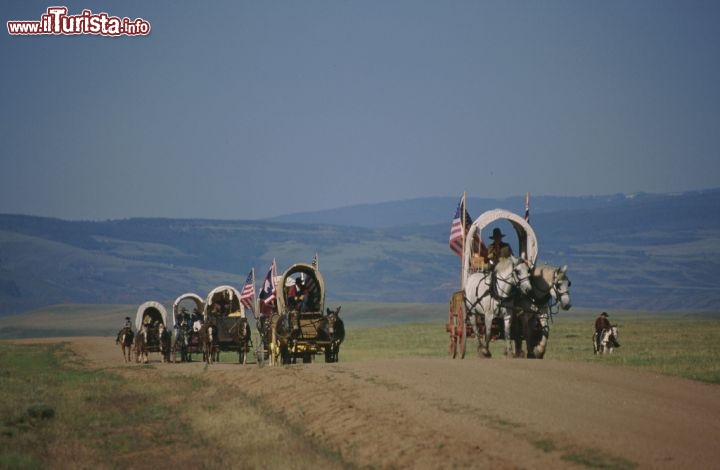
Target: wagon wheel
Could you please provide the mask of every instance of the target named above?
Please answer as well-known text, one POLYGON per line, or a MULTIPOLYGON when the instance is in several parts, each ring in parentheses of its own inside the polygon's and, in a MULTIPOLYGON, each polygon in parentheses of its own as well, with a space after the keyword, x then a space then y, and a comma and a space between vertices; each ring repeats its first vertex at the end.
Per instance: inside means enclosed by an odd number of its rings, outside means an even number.
POLYGON ((464 357, 466 336, 467 336, 465 321, 464 302, 463 291, 457 291, 451 297, 448 316, 448 323, 446 326, 450 339, 449 353, 452 358, 456 358, 459 352, 461 357, 464 357))
POLYGON ((457 349, 461 359, 465 359, 466 349, 467 331, 466 314, 465 310, 464 305, 461 304, 457 309, 458 313, 458 323, 460 326, 460 330, 458 333, 458 342, 457 349))
POLYGON ((449 348, 448 352, 451 358, 456 358, 457 352, 457 345, 458 339, 456 334, 457 330, 457 313, 453 307, 453 303, 451 299, 448 311, 448 321, 446 325, 446 330, 449 334, 449 348))

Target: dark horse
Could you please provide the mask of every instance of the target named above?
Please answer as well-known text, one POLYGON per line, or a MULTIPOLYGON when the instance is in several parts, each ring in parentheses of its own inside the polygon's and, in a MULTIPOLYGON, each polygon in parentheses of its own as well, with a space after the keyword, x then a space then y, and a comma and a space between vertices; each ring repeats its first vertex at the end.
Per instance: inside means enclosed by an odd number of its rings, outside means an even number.
POLYGON ((165 325, 160 325, 158 332, 159 338, 159 342, 161 358, 161 362, 170 362, 171 346, 171 335, 169 331, 163 326, 165 325))
POLYGON ((339 316, 341 307, 340 306, 335 310, 327 309, 327 315, 324 320, 326 320, 319 329, 323 331, 323 336, 326 336, 329 341, 329 345, 325 349, 325 363, 338 362, 339 358, 339 352, 340 346, 344 340, 345 334, 344 322, 339 316))
POLYGON ((230 316, 224 317, 215 317, 213 321, 216 327, 216 353, 215 360, 219 362, 220 351, 236 351, 238 354, 238 362, 242 364, 246 364, 247 355, 252 344, 250 327, 247 318, 236 316, 230 316))
POLYGON ((189 351, 189 344, 191 332, 191 329, 185 320, 180 325, 176 325, 176 337, 172 347, 172 361, 177 363, 177 353, 180 352, 180 362, 190 362, 191 359, 189 351))
POLYGON ((271 364, 275 365, 280 364, 290 364, 293 359, 290 351, 291 345, 298 333, 297 322, 297 313, 293 311, 288 314, 281 314, 275 313, 271 318, 272 337, 271 344, 271 364))
POLYGON ((134 333, 130 327, 126 326, 119 331, 116 340, 116 344, 121 346, 124 359, 125 362, 131 362, 131 358, 132 348, 134 337, 134 333))
POLYGON ((238 357, 239 363, 244 364, 247 362, 247 356, 250 350, 252 344, 251 335, 251 330, 247 318, 241 317, 237 324, 238 357))

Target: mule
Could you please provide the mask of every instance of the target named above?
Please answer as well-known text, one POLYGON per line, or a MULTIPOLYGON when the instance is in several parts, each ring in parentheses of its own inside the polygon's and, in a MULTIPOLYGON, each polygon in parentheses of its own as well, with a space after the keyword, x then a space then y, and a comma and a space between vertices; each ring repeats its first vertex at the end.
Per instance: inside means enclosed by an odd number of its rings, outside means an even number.
POLYGON ((543 264, 533 268, 530 278, 532 289, 528 295, 519 295, 516 299, 517 309, 515 313, 520 332, 516 336, 516 349, 520 351, 523 337, 526 344, 527 357, 540 358, 544 357, 549 335, 549 321, 552 307, 557 305, 564 310, 569 310, 572 305, 569 290, 571 283, 567 275, 567 266, 557 267, 543 264))
POLYGON ((134 340, 134 333, 130 327, 126 326, 119 331, 116 340, 116 344, 120 345, 123 353, 124 362, 132 362, 131 354, 132 356, 132 347, 134 340))
POLYGON ((275 313, 271 318, 272 337, 270 346, 271 348, 271 365, 283 364, 290 364, 294 359, 291 353, 292 344, 299 331, 297 321, 298 317, 295 311, 281 314, 275 313))
POLYGON ((190 362, 191 358, 189 352, 190 328, 186 322, 184 322, 179 325, 176 325, 176 332, 175 339, 172 346, 172 361, 177 363, 177 353, 180 352, 180 362, 190 362))
POLYGON ((243 317, 237 322, 237 335, 236 339, 238 346, 238 360, 240 364, 246 364, 248 354, 252 345, 251 330, 247 318, 243 317))
POLYGON ((492 322, 495 317, 502 317, 504 325, 504 335, 506 343, 505 354, 511 357, 515 356, 515 346, 511 338, 511 325, 514 297, 517 288, 526 296, 533 289, 530 281, 529 266, 525 260, 512 256, 500 260, 491 271, 474 273, 469 275, 465 283, 464 296, 466 311, 476 317, 478 343, 478 349, 480 354, 485 357, 491 357, 489 346, 491 338, 492 322))
POLYGON ((339 360, 339 352, 340 346, 344 340, 345 334, 344 322, 339 316, 341 307, 339 307, 335 310, 327 309, 327 316, 323 319, 324 321, 320 327, 318 327, 318 333, 322 332, 322 336, 330 343, 325 348, 325 363, 338 362, 339 360))
POLYGON ((159 349, 161 356, 161 362, 165 363, 170 362, 171 346, 171 336, 169 331, 161 324, 158 331, 159 343, 159 349))
POLYGON ((619 336, 618 326, 612 324, 610 328, 606 328, 601 331, 599 339, 598 338, 598 332, 593 333, 593 343, 594 353, 602 355, 605 354, 613 354, 614 348, 620 346, 618 342, 619 336))
POLYGON ((252 344, 250 327, 247 318, 239 316, 230 316, 224 317, 220 316, 214 318, 215 331, 216 335, 215 344, 215 360, 219 362, 220 351, 233 351, 238 353, 238 363, 245 364, 247 360, 247 355, 252 344))

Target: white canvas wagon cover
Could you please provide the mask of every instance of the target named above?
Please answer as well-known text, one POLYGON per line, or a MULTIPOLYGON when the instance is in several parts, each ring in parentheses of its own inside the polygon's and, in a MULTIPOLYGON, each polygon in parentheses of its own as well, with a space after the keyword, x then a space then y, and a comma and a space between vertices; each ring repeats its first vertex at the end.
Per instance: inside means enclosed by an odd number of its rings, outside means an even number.
MULTIPOLYGON (((470 263, 472 252, 472 241, 476 235, 482 240, 482 230, 491 224, 501 220, 508 221, 512 226, 517 236, 519 247, 519 251, 518 256, 526 260, 533 266, 538 256, 538 244, 536 234, 528 222, 522 217, 514 213, 504 209, 494 209, 482 213, 472 224, 468 230, 463 256, 463 286, 470 271, 470 263)), ((514 248, 518 246, 511 244, 514 248)))
POLYGON ((325 300, 325 286, 323 277, 320 272, 315 266, 304 263, 296 263, 287 269, 279 279, 277 283, 277 303, 279 312, 286 312, 289 308, 288 288, 293 284, 296 276, 302 278, 311 294, 315 295, 317 299, 317 303, 308 311, 315 312, 324 312, 325 300))
POLYGON ((137 310, 135 322, 135 326, 137 330, 141 329, 144 321, 146 318, 151 323, 162 323, 167 328, 171 328, 172 326, 168 324, 168 315, 164 306, 160 303, 156 301, 147 301, 140 305, 137 310))
POLYGON ((227 302, 227 310, 222 314, 225 316, 236 316, 245 317, 245 313, 244 308, 240 301, 240 293, 233 287, 229 285, 221 285, 210 291, 205 302, 205 319, 212 312, 213 304, 219 301, 227 302))
POLYGON ((187 300, 193 301, 198 311, 198 312, 202 313, 204 310, 205 304, 203 299, 197 294, 188 292, 181 295, 177 297, 173 303, 173 327, 175 323, 175 320, 180 312, 179 309, 181 303, 187 300))

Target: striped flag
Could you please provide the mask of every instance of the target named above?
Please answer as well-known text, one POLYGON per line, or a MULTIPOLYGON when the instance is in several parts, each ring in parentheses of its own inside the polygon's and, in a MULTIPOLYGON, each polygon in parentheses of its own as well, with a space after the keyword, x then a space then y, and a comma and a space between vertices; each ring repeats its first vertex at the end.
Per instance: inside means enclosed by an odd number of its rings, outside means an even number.
POLYGON ((469 227, 472 223, 472 219, 467 212, 465 205, 465 195, 463 195, 457 207, 456 212, 451 225, 449 241, 449 246, 451 250, 460 256, 462 256, 463 245, 465 236, 469 227))
POLYGON ((240 294, 240 301, 243 306, 248 309, 253 309, 253 307, 255 296, 255 290, 254 267, 250 272, 248 276, 245 284, 240 294))
POLYGON ((306 273, 302 272, 300 274, 300 278, 306 292, 309 293, 314 293, 319 290, 319 288, 315 278, 311 276, 308 276, 306 273))
POLYGON ((259 295, 259 299, 262 300, 264 304, 268 304, 276 298, 276 263, 274 258, 271 266, 264 280, 262 288, 259 295))

